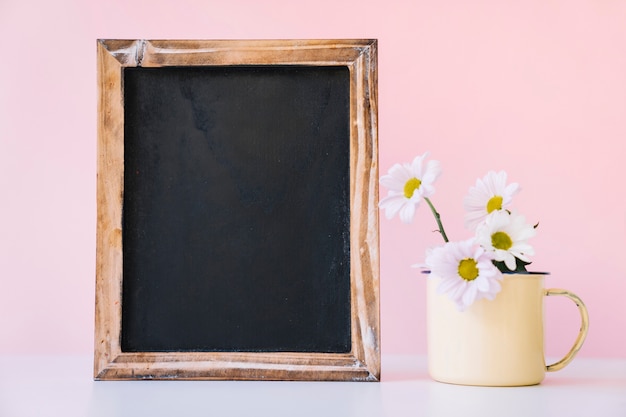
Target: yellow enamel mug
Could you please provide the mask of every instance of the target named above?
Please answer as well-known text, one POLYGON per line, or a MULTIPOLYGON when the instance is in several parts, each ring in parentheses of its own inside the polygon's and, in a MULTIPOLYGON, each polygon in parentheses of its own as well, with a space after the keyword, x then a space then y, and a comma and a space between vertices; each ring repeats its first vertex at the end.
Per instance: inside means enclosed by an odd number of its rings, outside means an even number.
POLYGON ((584 342, 588 328, 588 313, 581 299, 571 292, 560 289, 544 289, 544 273, 527 273, 523 274, 504 274, 501 292, 492 300, 480 299, 461 313, 445 294, 437 294, 436 288, 439 283, 438 278, 428 278, 427 291, 427 315, 428 367, 430 376, 437 381, 455 384, 489 386, 518 386, 539 384, 544 378, 545 372, 556 371, 566 366, 574 357, 584 342), (573 301, 578 307, 581 317, 581 327, 574 345, 564 358, 553 364, 546 366, 544 352, 544 335, 543 308, 544 296, 563 296, 573 301))

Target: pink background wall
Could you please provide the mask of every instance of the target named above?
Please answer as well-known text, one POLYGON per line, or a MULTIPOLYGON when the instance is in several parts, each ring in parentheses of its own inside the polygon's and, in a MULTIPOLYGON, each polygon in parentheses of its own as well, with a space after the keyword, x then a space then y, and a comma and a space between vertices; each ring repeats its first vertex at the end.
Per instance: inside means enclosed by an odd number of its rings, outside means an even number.
MULTIPOLYGON (((626 113, 626 1, 529 0, 524 2, 480 1, 287 1, 111 0, 103 2, 2 0, 0 4, 0 323, 0 353, 90 353, 92 349, 95 262, 96 38, 379 38, 380 168, 384 173, 393 163, 407 161, 427 150, 442 163, 444 171, 433 197, 452 239, 464 238, 462 200, 469 186, 490 169, 503 169, 524 188, 514 203, 532 221, 540 221, 533 269, 552 272, 547 285, 567 288, 581 295, 590 310, 591 328, 581 356, 626 357, 626 262, 626 194, 624 190, 626 113)), ((430 213, 421 207, 412 226, 381 218, 381 272, 383 353, 425 353, 424 280, 410 265, 422 261, 425 247, 439 242, 430 213)), ((567 301, 547 300, 547 355, 560 356, 570 347, 578 327, 576 310, 567 301)))

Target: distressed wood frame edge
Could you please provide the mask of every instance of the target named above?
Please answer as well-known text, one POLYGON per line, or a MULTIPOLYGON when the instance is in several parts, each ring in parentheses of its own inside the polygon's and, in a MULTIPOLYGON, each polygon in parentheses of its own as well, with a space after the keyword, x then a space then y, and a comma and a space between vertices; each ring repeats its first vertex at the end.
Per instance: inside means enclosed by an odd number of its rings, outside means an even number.
POLYGON ((223 380, 329 380, 380 381, 380 353, 378 179, 377 72, 377 40, 251 40, 229 41, 159 40, 97 40, 98 110, 96 281, 94 361, 94 380, 148 379, 223 380), (126 353, 121 351, 122 241, 122 213, 124 178, 124 124, 122 68, 130 66, 156 67, 195 65, 346 65, 350 71, 350 177, 351 311, 352 350, 348 354, 303 353, 206 352, 126 353))

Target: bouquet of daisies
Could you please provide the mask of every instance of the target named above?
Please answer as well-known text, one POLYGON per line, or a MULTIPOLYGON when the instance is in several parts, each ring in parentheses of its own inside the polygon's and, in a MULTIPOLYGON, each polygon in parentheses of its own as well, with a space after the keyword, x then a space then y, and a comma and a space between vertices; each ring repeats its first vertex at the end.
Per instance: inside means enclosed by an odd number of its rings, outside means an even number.
POLYGON ((526 241, 535 235, 536 225, 529 225, 523 216, 509 209, 513 197, 520 189, 517 183, 507 184, 507 175, 505 171, 487 173, 485 177, 477 180, 464 200, 466 227, 474 232, 474 237, 460 241, 449 241, 438 213, 430 199, 435 190, 433 184, 441 173, 440 162, 428 159, 428 152, 415 158, 412 163, 396 164, 379 180, 388 191, 388 195, 380 201, 379 207, 385 210, 386 218, 391 219, 397 214, 403 223, 412 223, 417 206, 424 200, 435 217, 444 245, 427 250, 425 263, 420 265, 430 270, 430 278, 440 278, 438 293, 446 293, 461 312, 481 298, 493 299, 501 289, 500 282, 503 278, 503 273, 523 273, 530 262, 529 256, 534 255, 534 250, 526 241))

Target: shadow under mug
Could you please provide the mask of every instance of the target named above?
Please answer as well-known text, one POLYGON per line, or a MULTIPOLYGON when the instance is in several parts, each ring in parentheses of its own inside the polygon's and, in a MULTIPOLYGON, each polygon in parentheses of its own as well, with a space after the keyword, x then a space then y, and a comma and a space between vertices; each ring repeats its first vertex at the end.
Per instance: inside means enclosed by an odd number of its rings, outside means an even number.
POLYGON ((481 299, 461 313, 445 294, 437 294, 438 279, 429 276, 427 286, 427 310, 428 366, 430 377, 441 382, 466 385, 497 386, 518 386, 539 384, 544 378, 546 371, 556 371, 563 368, 573 359, 585 340, 588 328, 588 315, 585 305, 579 297, 564 289, 544 289, 544 273, 525 273, 521 274, 504 274, 501 292, 492 300, 481 299), (563 296, 571 300, 577 305, 581 318, 581 328, 572 349, 558 362, 546 366, 544 351, 544 330, 543 307, 544 296, 563 296))

